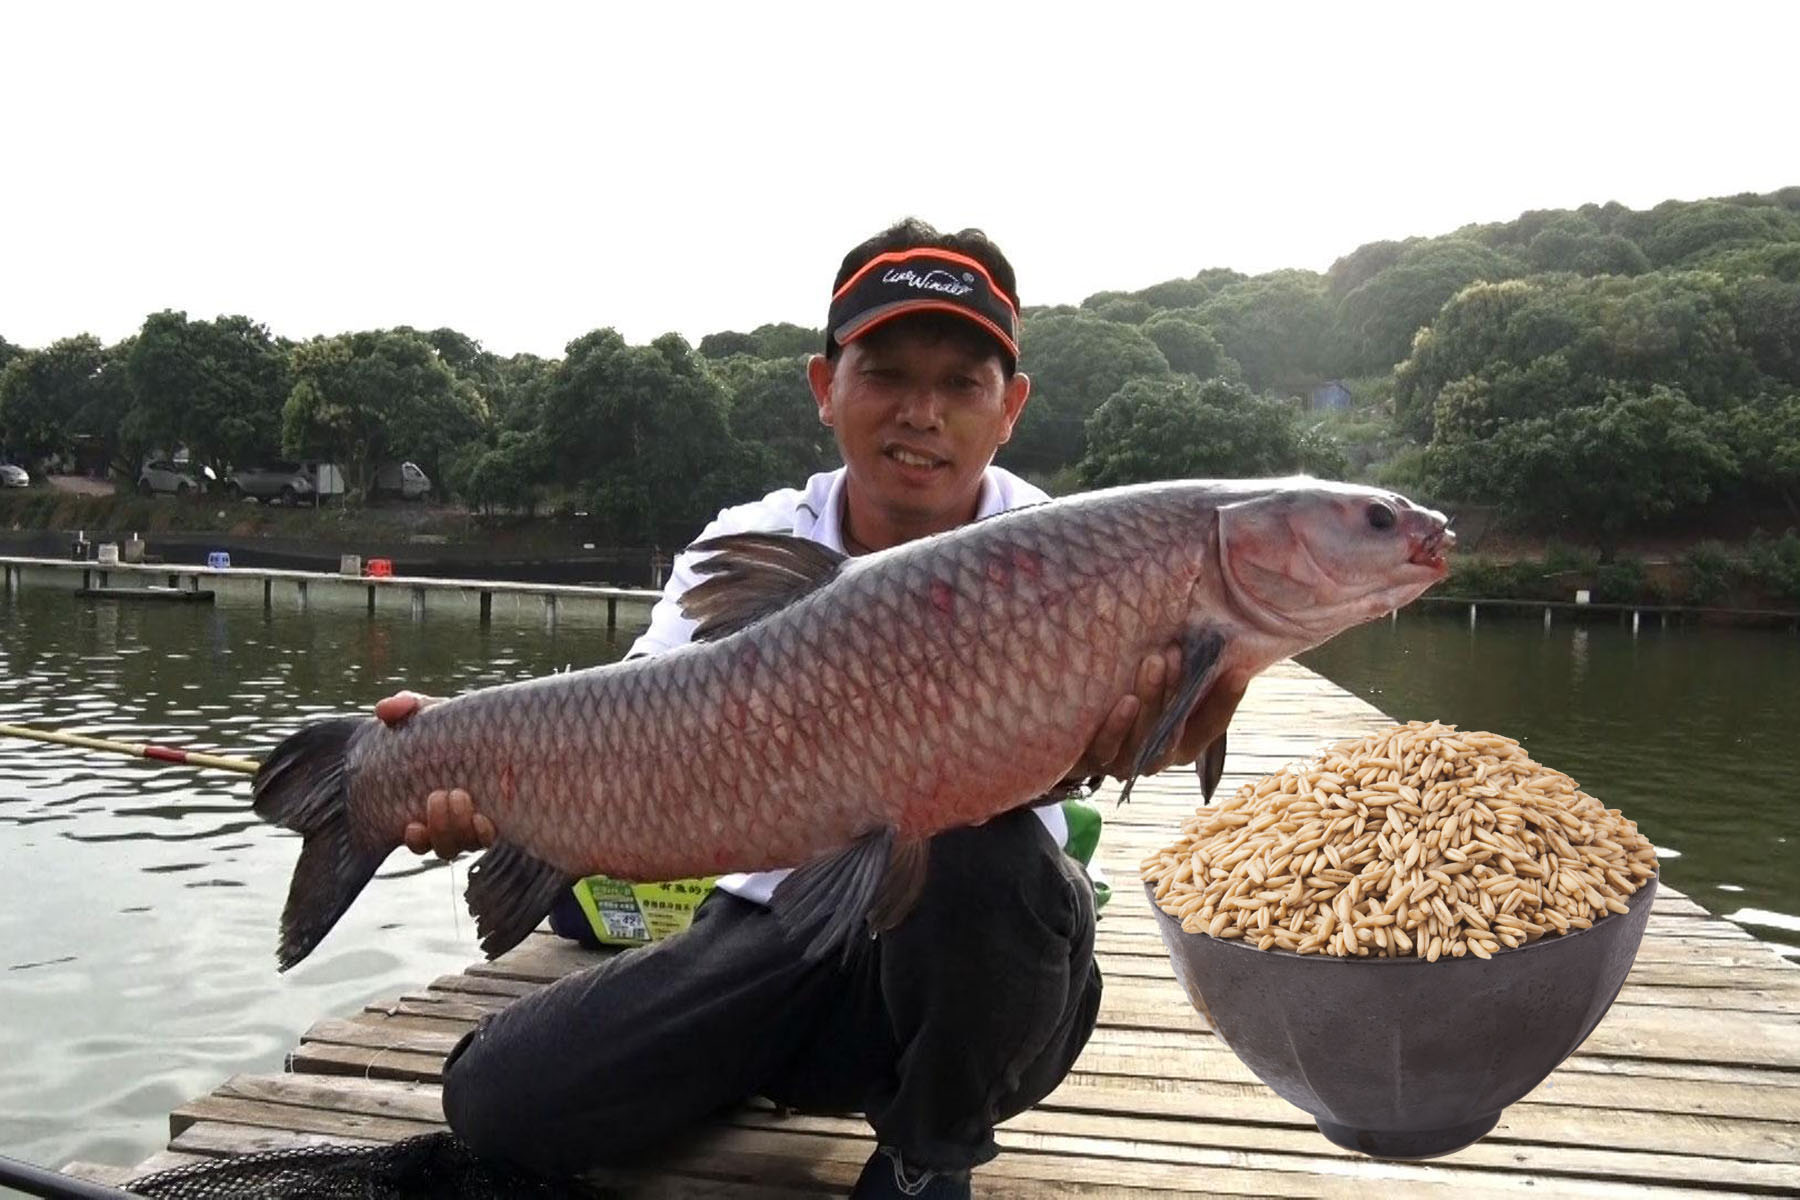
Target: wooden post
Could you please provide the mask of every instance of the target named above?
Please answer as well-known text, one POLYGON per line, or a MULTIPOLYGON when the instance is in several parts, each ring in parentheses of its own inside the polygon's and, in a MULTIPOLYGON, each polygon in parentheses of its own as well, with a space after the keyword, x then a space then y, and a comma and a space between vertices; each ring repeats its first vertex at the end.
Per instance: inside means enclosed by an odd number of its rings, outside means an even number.
POLYGON ((552 593, 543 595, 545 626, 547 630, 554 630, 557 616, 557 597, 552 593))
POLYGON ((414 620, 423 619, 425 611, 425 588, 416 586, 411 591, 411 613, 414 620))
POLYGON ((617 620, 617 597, 609 596, 607 600, 607 629, 610 634, 616 630, 617 620))
POLYGON ((82 587, 84 591, 90 589, 92 585, 91 578, 91 571, 84 567, 82 579, 82 587))
POLYGON ((108 586, 109 580, 109 572, 102 570, 98 572, 99 586, 104 589, 108 586))
POLYGON ((167 574, 167 584, 169 588, 174 589, 179 586, 180 578, 179 573, 172 572, 167 574))
POLYGON ((298 603, 300 611, 305 612, 308 606, 308 581, 303 578, 297 581, 298 595, 298 603))
POLYGON ((491 591, 484 590, 479 593, 479 623, 482 628, 490 627, 491 621, 492 601, 493 595, 491 591))
POLYGON ((375 584, 372 583, 367 586, 367 611, 368 615, 373 616, 376 610, 376 597, 377 589, 375 584))
POLYGON ((266 613, 272 611, 272 577, 265 575, 262 582, 263 594, 263 608, 266 613))

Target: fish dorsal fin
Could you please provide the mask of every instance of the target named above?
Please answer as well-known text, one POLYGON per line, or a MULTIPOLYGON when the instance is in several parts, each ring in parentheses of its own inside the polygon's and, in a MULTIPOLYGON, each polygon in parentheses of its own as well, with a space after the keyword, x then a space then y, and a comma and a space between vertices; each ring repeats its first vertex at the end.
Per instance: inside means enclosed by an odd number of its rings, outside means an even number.
POLYGON ((681 594, 680 602, 685 616, 699 623, 693 635, 695 641, 714 640, 732 634, 783 608, 830 582, 847 556, 809 539, 778 533, 749 533, 718 536, 694 543, 689 550, 710 555, 695 566, 695 572, 708 577, 681 594))

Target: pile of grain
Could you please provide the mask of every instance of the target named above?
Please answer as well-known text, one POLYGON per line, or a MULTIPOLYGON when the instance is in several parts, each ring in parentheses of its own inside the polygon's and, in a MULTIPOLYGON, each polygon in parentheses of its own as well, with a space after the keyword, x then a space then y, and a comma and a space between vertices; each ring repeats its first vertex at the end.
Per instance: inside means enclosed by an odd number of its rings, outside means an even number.
POLYGON ((1626 911, 1625 899, 1657 871, 1654 849, 1631 821, 1582 792, 1570 777, 1537 764, 1511 738, 1415 721, 1330 747, 1312 761, 1262 778, 1213 808, 1202 808, 1185 824, 1181 839, 1141 864, 1159 906, 1191 932, 1252 941, 1258 948, 1348 956, 1486 957, 1626 911))

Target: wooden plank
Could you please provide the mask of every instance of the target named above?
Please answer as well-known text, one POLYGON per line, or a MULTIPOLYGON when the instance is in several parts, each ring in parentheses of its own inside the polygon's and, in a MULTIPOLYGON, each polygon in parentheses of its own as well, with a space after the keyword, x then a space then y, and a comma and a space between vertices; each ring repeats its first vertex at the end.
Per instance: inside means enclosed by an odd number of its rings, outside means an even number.
POLYGON ((76 1160, 68 1163, 61 1167, 59 1173, 68 1177, 118 1189, 132 1177, 132 1170, 128 1168, 76 1160))
POLYGON ((179 1152, 207 1157, 232 1157, 263 1152, 325 1146, 377 1146, 385 1143, 370 1138, 328 1135, 272 1128, 266 1128, 209 1121, 200 1121, 189 1126, 169 1143, 169 1148, 179 1152))
MULTIPOLYGON (((1124 1118, 1092 1113, 1074 1114, 1033 1109, 1003 1124, 995 1136, 1004 1149, 1024 1139, 1088 1143, 1094 1155, 1136 1162, 1182 1162, 1194 1151, 1211 1149, 1240 1154, 1306 1157, 1333 1161, 1342 1170, 1356 1170, 1375 1161, 1334 1146, 1314 1130, 1243 1125, 1224 1126, 1149 1118, 1124 1118)), ((1691 1186, 1726 1186, 1755 1191, 1800 1190, 1800 1164, 1734 1160, 1681 1153, 1638 1152, 1578 1145, 1534 1145, 1491 1136, 1434 1163, 1450 1169, 1468 1168, 1485 1172, 1627 1181, 1652 1186, 1671 1182, 1691 1186)), ((823 1116, 777 1115, 760 1109, 743 1109, 726 1118, 733 1125, 856 1136, 863 1131, 860 1119, 823 1116)))
POLYGON ((165 1149, 144 1159, 131 1169, 130 1179, 139 1180, 157 1173, 210 1161, 208 1157, 194 1154, 178 1152, 165 1149))
MULTIPOLYGON (((1469 1170, 1435 1164, 1399 1164, 1347 1158, 1336 1159, 1195 1146, 1167 1146, 1167 1157, 1147 1157, 1135 1142, 1011 1131, 1000 1139, 1005 1153, 975 1172, 975 1193, 985 1198, 1093 1196, 1128 1198, 1232 1195, 1365 1197, 1369 1200, 1391 1200, 1397 1188, 1411 1194, 1471 1197, 1543 1195, 1545 1181, 1533 1175, 1469 1170)), ((849 1185, 869 1151, 869 1141, 806 1131, 785 1123, 767 1128, 717 1127, 669 1159, 671 1172, 742 1177, 797 1186, 849 1185)), ((1556 1195, 1644 1197, 1644 1186, 1599 1179, 1557 1178, 1556 1195)), ((1658 1197, 1702 1194, 1672 1187, 1651 1192, 1658 1197)))
POLYGON ((170 1116, 171 1139, 177 1139, 187 1129, 200 1122, 252 1126, 389 1142, 397 1141, 445 1128, 441 1122, 422 1122, 219 1095, 215 1093, 192 1100, 173 1111, 170 1116))
POLYGON ((233 1076, 214 1093, 218 1096, 435 1124, 443 1123, 441 1088, 432 1084, 286 1073, 282 1074, 233 1076))
POLYGON ((329 1075, 349 1075, 375 1079, 436 1082, 440 1080, 445 1054, 405 1053, 382 1049, 338 1045, 324 1042, 306 1042, 290 1052, 287 1060, 290 1071, 329 1075))

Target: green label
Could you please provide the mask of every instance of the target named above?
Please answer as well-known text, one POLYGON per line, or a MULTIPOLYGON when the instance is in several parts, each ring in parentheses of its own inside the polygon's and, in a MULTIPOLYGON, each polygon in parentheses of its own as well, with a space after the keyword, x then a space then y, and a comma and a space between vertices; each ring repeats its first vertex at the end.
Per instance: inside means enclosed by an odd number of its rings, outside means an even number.
POLYGON ((574 885, 575 896, 599 941, 606 945, 633 946, 659 941, 688 927, 698 906, 712 892, 713 877, 651 883, 632 884, 601 875, 583 878, 574 885))

